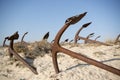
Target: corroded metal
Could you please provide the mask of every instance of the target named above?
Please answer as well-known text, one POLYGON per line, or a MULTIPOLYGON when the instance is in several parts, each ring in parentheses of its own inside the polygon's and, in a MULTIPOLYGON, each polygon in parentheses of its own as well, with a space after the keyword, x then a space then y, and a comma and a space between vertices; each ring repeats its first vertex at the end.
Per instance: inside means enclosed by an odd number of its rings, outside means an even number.
POLYGON ((52 46, 52 57, 53 63, 55 70, 56 74, 57 73, 61 72, 59 70, 57 59, 57 53, 59 52, 63 52, 65 54, 69 55, 73 57, 81 60, 90 64, 94 65, 98 67, 106 70, 115 74, 119 75, 120 77, 120 70, 112 67, 104 64, 93 59, 89 58, 85 56, 74 52, 64 48, 60 46, 59 42, 61 37, 64 32, 71 24, 71 23, 75 23, 74 24, 78 22, 78 21, 84 17, 83 14, 85 13, 81 14, 77 17, 70 20, 66 23, 64 25, 57 34, 55 38, 55 40, 52 46), (76 21, 78 17, 82 17, 77 21, 76 21))
POLYGON ((14 40, 18 39, 19 37, 19 36, 18 32, 16 32, 11 36, 6 39, 10 40, 10 44, 9 48, 10 58, 14 57, 13 56, 13 55, 19 60, 27 67, 35 74, 38 74, 35 67, 32 66, 27 62, 20 56, 17 54, 17 51, 16 53, 13 47, 14 40))
POLYGON ((82 15, 81 14, 80 15, 73 16, 71 17, 66 20, 65 23, 70 22, 71 25, 77 23, 80 20, 87 14, 87 12, 84 13, 82 15), (72 21, 71 20, 72 20, 72 21), (74 21, 73 21, 74 20, 74 21), (71 22, 70 21, 71 21, 71 22))
MULTIPOLYGON (((86 38, 86 39, 90 39, 89 38, 94 36, 94 33, 89 34, 86 38)), ((84 43, 86 44, 87 42, 85 39, 84 43)))
POLYGON ((87 28, 92 22, 88 22, 90 23, 87 23, 83 25, 82 26, 76 33, 74 39, 74 43, 78 43, 77 42, 79 39, 80 41, 79 34, 83 28, 87 28))
POLYGON ((89 39, 90 36, 94 34, 95 33, 91 33, 91 34, 86 37, 88 38, 86 38, 79 36, 80 31, 84 28, 85 28, 91 24, 91 22, 89 23, 87 23, 82 26, 77 32, 74 38, 76 44, 77 42, 77 41, 81 39, 86 41, 84 42, 86 43, 87 42, 91 42, 98 43, 104 45, 109 46, 111 45, 98 41, 89 39))

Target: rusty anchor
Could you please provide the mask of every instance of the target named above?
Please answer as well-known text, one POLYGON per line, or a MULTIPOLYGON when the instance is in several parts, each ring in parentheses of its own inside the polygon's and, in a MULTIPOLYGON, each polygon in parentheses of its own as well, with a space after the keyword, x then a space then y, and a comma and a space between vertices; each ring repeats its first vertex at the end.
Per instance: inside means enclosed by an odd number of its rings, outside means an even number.
POLYGON ((65 39, 64 42, 68 42, 69 40, 70 39, 65 39))
POLYGON ((23 35, 21 41, 21 45, 24 41, 23 40, 26 34, 27 36, 28 32, 25 32, 27 33, 23 33, 25 34, 23 35))
MULTIPOLYGON (((88 63, 96 66, 103 69, 118 75, 120 76, 120 70, 115 68, 102 63, 95 60, 87 57, 85 56, 74 52, 64 48, 60 46, 59 42, 61 37, 64 32, 71 24, 75 24, 76 23, 82 19, 84 17, 85 13, 84 13, 82 14, 81 14, 78 16, 68 19, 67 20, 63 27, 60 29, 56 36, 54 40, 54 42, 52 46, 52 57, 54 68, 56 73, 57 73, 61 72, 59 70, 57 59, 57 53, 59 52, 63 52, 63 53, 71 56, 78 59, 88 63)), ((88 42, 90 40, 88 40, 85 38, 88 42)))
MULTIPOLYGON (((86 38, 79 36, 80 31, 84 28, 85 28, 92 23, 90 22, 91 23, 87 23, 82 26, 77 32, 74 38, 76 44, 77 42, 77 41, 81 39, 86 41, 85 42, 85 43, 88 42, 98 43, 103 45, 110 46, 112 45, 108 44, 98 41, 95 40, 97 39, 93 40, 89 39, 89 36, 86 38)), ((99 35, 98 39, 100 37, 99 35)), ((91 35, 91 34, 90 33, 90 35, 91 35)))
POLYGON ((114 43, 115 44, 117 44, 117 42, 120 42, 119 40, 120 36, 120 34, 119 34, 116 39, 114 43))
MULTIPOLYGON (((90 23, 87 23, 83 25, 82 26, 76 33, 74 39, 74 43, 78 43, 77 42, 79 39, 80 41, 79 34, 83 29, 88 27, 92 22, 88 22, 90 23)), ((86 14, 85 13, 85 15, 86 15, 86 14)))
POLYGON ((95 41, 99 38, 102 36, 97 36, 95 39, 95 41))
POLYGON ((47 32, 44 36, 42 40, 46 40, 45 39, 47 40, 49 37, 49 32, 47 32))
POLYGON ((6 38, 9 40, 10 40, 9 51, 9 55, 11 59, 13 56, 13 55, 20 61, 34 73, 34 74, 38 74, 35 67, 32 66, 27 62, 20 56, 16 53, 13 47, 14 41, 15 40, 19 38, 19 36, 18 32, 16 32, 11 36, 6 38))
MULTIPOLYGON (((90 39, 89 38, 94 36, 94 33, 89 34, 86 38, 86 39, 90 39)), ((87 42, 85 39, 84 43, 86 44, 87 42)))
POLYGON ((79 36, 80 39, 90 42, 96 43, 108 46, 112 46, 109 44, 107 44, 103 42, 98 41, 90 39, 89 39, 79 36))
POLYGON ((85 43, 88 42, 98 43, 103 45, 110 46, 112 45, 108 44, 98 41, 89 39, 90 36, 94 34, 95 33, 91 33, 91 34, 86 37, 88 38, 86 38, 79 36, 79 34, 83 28, 85 28, 91 24, 91 22, 89 23, 87 23, 82 26, 77 32, 74 38, 75 43, 77 43, 77 41, 81 39, 86 41, 85 42, 85 43))
POLYGON ((4 41, 3 42, 3 47, 8 46, 5 44, 6 40, 10 37, 5 37, 4 41))

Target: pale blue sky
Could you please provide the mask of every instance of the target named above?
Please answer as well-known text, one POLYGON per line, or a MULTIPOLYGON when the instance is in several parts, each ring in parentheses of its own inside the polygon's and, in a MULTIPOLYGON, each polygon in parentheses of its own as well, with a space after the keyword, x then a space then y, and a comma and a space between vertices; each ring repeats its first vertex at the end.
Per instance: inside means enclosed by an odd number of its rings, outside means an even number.
POLYGON ((52 41, 54 38, 56 34, 63 25, 66 19, 72 16, 86 12, 88 12, 87 14, 81 21, 74 25, 70 26, 63 36, 61 40, 65 40, 66 38, 73 39, 76 32, 83 24, 88 22, 92 22, 92 24, 87 28, 83 30, 80 34, 80 35, 85 37, 89 34, 93 32, 95 33, 95 37, 93 37, 93 39, 97 36, 101 35, 100 39, 98 40, 103 41, 109 38, 115 38, 119 33, 120 35, 120 0, 0 0, 0 45, 1 45, 5 37, 10 35, 17 31, 19 31, 20 36, 18 41, 20 41, 22 36, 25 32, 29 32, 26 36, 24 40, 27 41, 38 41, 42 39, 43 35, 49 31, 50 32, 49 41, 52 41))

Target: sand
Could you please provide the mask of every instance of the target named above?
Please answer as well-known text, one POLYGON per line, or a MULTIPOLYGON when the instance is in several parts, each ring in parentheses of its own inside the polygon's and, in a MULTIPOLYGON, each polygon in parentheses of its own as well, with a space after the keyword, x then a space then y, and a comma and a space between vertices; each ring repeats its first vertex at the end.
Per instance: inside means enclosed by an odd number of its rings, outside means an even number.
MULTIPOLYGON (((59 53, 58 56, 58 61, 59 67, 61 72, 59 74, 55 74, 55 73, 52 61, 52 57, 46 53, 44 57, 39 57, 41 56, 36 57, 36 59, 34 59, 33 64, 37 69, 38 73, 38 75, 33 74, 28 68, 24 66, 21 62, 17 61, 10 60, 8 55, 6 55, 8 52, 8 48, 0 48, 0 80, 120 80, 120 76, 117 75, 102 69, 86 63, 82 61, 67 55, 63 54, 64 53, 59 53)), ((88 57, 104 63, 105 64, 109 65, 118 69, 120 69, 120 45, 107 46, 101 45, 96 45, 80 44, 76 46, 72 46, 72 45, 67 44, 63 46, 65 48, 78 53, 78 54, 82 54, 88 57)))

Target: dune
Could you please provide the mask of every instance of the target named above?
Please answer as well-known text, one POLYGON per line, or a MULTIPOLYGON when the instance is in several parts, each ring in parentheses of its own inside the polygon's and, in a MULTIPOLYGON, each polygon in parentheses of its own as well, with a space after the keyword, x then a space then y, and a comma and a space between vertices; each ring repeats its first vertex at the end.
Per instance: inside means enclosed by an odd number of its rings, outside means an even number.
MULTIPOLYGON (((10 59, 9 60, 9 56, 5 54, 8 54, 8 49, 6 48, 0 48, 0 80, 120 80, 120 76, 117 75, 102 69, 89 64, 77 59, 67 55, 60 53, 58 55, 58 61, 59 67, 61 72, 58 74, 55 73, 52 61, 52 59, 51 55, 47 54, 41 57, 42 56, 37 56, 33 61, 33 65, 37 68, 38 74, 38 75, 33 74, 31 71, 20 62, 18 61, 14 61, 10 59)), ((76 46, 72 46, 72 45, 67 44, 62 46, 63 47, 70 50, 79 53, 77 54, 82 54, 88 57, 104 63, 105 64, 109 65, 118 69, 120 69, 120 45, 107 46, 101 45, 94 45, 84 44, 80 44, 76 46)))

